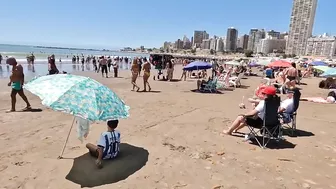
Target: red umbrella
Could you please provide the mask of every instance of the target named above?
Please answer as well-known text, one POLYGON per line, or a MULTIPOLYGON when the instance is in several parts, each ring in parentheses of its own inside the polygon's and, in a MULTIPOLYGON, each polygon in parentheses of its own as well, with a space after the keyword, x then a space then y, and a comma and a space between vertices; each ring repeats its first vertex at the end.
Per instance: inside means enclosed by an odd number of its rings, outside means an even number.
POLYGON ((273 62, 268 65, 270 67, 291 67, 291 63, 283 60, 278 60, 274 62, 273 62))

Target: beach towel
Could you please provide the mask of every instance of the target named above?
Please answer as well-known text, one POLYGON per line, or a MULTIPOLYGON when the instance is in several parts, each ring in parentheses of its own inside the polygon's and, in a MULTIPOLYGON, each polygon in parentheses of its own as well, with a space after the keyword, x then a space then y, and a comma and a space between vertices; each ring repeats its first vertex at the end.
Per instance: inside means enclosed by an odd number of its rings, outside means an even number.
POLYGON ((82 143, 84 138, 88 138, 87 137, 89 133, 89 130, 90 122, 87 120, 80 117, 76 117, 77 129, 77 134, 78 138, 82 143))

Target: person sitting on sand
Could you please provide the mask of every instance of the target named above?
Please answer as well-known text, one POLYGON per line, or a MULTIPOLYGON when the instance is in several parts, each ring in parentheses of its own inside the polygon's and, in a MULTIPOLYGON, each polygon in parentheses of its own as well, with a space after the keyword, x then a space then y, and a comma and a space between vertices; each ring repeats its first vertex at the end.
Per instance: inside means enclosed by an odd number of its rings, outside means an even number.
MULTIPOLYGON (((143 66, 144 74, 143 76, 144 88, 143 92, 146 92, 146 88, 147 84, 150 92, 151 90, 151 88, 149 83, 148 80, 150 76, 150 72, 151 66, 149 62, 148 62, 146 58, 143 59, 144 63, 143 66)), ((140 75, 140 72, 139 73, 140 75)))
POLYGON ((102 160, 106 160, 116 158, 119 153, 120 136, 120 132, 114 129, 118 128, 117 127, 119 122, 118 120, 111 120, 107 121, 107 131, 102 133, 98 142, 97 145, 96 145, 89 143, 85 147, 88 148, 89 152, 92 156, 97 158, 96 163, 95 161, 97 168, 102 168, 102 160))
POLYGON ((263 98, 253 110, 246 114, 239 115, 236 119, 232 124, 228 130, 224 130, 223 133, 228 135, 232 135, 233 132, 237 132, 240 129, 247 125, 249 125, 255 128, 261 128, 263 124, 264 115, 265 101, 264 99, 276 95, 276 88, 272 86, 268 86, 264 88, 263 93, 264 97, 263 98))
POLYGON ((12 112, 16 111, 15 107, 16 101, 16 95, 19 94, 26 104, 26 108, 23 109, 23 111, 26 111, 31 110, 31 106, 27 98, 24 93, 23 89, 24 79, 23 67, 19 64, 17 62, 15 58, 13 57, 11 57, 6 60, 6 62, 7 64, 12 66, 12 73, 10 77, 10 81, 7 85, 12 87, 11 96, 11 109, 7 112, 12 112))
POLYGON ((197 80, 197 90, 202 90, 206 84, 210 83, 211 82, 212 82, 211 78, 209 77, 208 81, 202 80, 197 80))

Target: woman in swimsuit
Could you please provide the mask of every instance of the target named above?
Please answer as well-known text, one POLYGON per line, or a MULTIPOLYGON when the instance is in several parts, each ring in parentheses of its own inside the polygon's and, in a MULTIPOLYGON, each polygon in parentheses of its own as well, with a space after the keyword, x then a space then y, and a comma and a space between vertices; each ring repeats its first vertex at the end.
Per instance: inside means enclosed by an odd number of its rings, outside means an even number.
POLYGON ((151 88, 149 83, 148 80, 150 76, 150 72, 151 66, 149 62, 148 62, 146 58, 143 59, 145 63, 143 65, 144 74, 143 76, 144 86, 144 90, 142 91, 146 92, 146 87, 148 84, 149 90, 150 92, 151 90, 151 88))
POLYGON ((131 82, 133 86, 132 92, 133 90, 134 92, 135 86, 137 89, 138 92, 139 90, 141 88, 137 86, 136 81, 138 76, 139 70, 138 71, 139 67, 137 62, 137 58, 134 58, 132 63, 131 70, 132 74, 132 78, 131 82))

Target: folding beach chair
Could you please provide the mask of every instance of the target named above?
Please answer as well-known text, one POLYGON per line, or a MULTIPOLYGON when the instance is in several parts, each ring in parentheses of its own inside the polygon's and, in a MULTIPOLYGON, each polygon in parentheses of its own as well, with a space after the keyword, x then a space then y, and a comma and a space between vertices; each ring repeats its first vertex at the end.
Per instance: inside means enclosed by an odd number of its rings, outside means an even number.
POLYGON ((292 113, 287 113, 280 115, 282 119, 284 128, 285 127, 290 128, 291 132, 291 136, 295 136, 294 135, 296 131, 296 123, 297 111, 299 107, 300 97, 301 97, 301 93, 298 88, 294 89, 293 100, 293 109, 292 113))
POLYGON ((234 86, 236 89, 236 87, 240 87, 241 85, 240 79, 241 81, 242 77, 243 79, 244 73, 241 73, 237 76, 239 77, 231 77, 229 80, 230 85, 234 86))
POLYGON ((209 81, 206 85, 205 83, 201 91, 204 92, 209 92, 213 93, 217 92, 217 80, 218 80, 216 76, 215 78, 212 79, 214 80, 209 81))
POLYGON ((277 141, 278 143, 282 138, 282 129, 281 124, 279 120, 278 110, 281 102, 280 97, 276 96, 272 96, 265 99, 264 118, 262 127, 259 129, 248 125, 248 127, 250 131, 250 136, 252 135, 257 142, 261 148, 266 148, 267 144, 273 139, 277 141))

